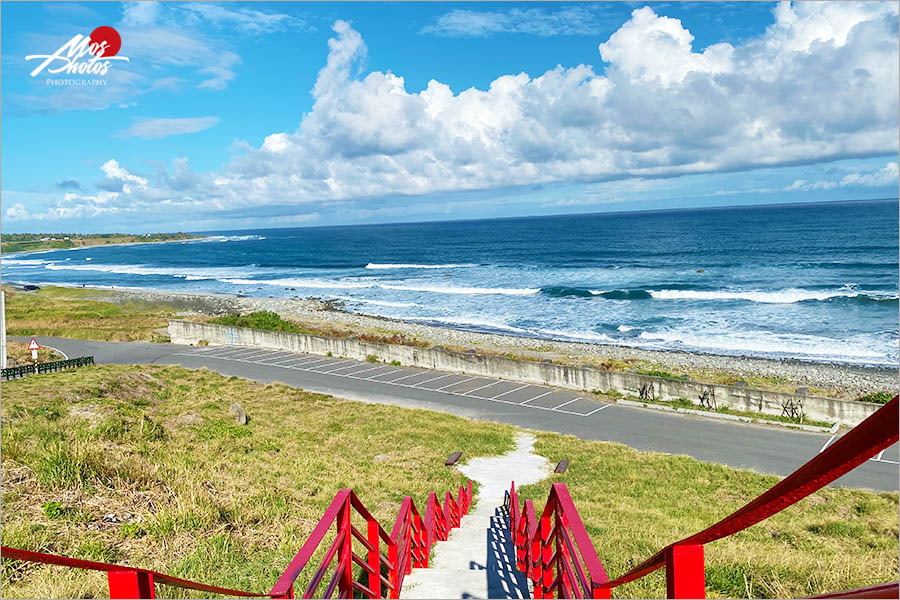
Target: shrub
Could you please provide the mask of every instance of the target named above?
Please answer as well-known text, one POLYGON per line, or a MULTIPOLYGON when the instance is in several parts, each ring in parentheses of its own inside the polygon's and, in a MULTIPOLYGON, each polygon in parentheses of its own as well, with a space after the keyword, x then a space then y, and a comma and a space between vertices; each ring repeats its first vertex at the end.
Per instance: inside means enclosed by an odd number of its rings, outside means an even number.
POLYGON ((857 401, 881 404, 887 404, 895 395, 893 392, 881 391, 858 396, 857 401))
POLYGON ((244 315, 236 314, 232 314, 219 317, 211 321, 212 323, 257 329, 299 333, 304 332, 296 323, 282 319, 277 313, 270 311, 258 311, 244 315))
POLYGON ((374 363, 378 362, 378 358, 374 355, 370 354, 366 356, 366 362, 373 363, 374 363))
POLYGON ((392 360, 389 364, 392 366, 401 366, 401 362, 398 360, 392 360))

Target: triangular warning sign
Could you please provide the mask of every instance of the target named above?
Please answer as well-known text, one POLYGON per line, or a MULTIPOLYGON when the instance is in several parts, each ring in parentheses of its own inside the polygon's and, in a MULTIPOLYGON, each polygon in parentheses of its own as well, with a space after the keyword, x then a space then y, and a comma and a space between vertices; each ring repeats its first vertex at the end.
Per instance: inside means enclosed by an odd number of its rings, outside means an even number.
POLYGON ((30 350, 36 350, 40 349, 40 345, 36 342, 35 338, 32 338, 28 346, 29 351, 30 350))

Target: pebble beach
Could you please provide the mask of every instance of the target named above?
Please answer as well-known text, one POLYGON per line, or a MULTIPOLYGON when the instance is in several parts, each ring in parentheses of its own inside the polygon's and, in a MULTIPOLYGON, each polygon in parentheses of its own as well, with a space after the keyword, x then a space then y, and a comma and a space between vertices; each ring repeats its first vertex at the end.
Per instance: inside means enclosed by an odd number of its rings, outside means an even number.
POLYGON ((135 302, 165 303, 179 310, 187 318, 267 310, 312 328, 325 328, 353 334, 402 335, 425 343, 454 349, 514 355, 521 358, 598 365, 606 361, 632 361, 636 368, 664 370, 673 374, 688 372, 704 374, 730 374, 739 379, 766 378, 780 383, 782 389, 804 386, 831 396, 850 400, 869 392, 897 390, 900 373, 896 368, 826 363, 786 359, 782 360, 691 352, 649 350, 607 344, 574 342, 507 335, 428 325, 346 311, 339 303, 313 298, 301 299, 242 297, 226 294, 206 294, 152 290, 120 290, 104 300, 120 303, 135 302))

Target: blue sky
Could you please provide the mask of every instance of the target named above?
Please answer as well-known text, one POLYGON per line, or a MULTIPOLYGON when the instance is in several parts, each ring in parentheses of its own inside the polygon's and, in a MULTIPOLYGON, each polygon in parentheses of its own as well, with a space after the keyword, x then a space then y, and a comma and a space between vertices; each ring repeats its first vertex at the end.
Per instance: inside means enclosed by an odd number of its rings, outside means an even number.
POLYGON ((898 9, 896 3, 290 3, 52 3, 6 2, 1 4, 3 231, 168 231, 365 223, 893 197, 898 193, 898 9), (38 63, 24 56, 53 53, 76 34, 88 35, 100 25, 113 26, 122 36, 121 57, 104 77, 42 73, 29 76, 38 63), (58 85, 58 80, 103 79, 104 85, 58 85))

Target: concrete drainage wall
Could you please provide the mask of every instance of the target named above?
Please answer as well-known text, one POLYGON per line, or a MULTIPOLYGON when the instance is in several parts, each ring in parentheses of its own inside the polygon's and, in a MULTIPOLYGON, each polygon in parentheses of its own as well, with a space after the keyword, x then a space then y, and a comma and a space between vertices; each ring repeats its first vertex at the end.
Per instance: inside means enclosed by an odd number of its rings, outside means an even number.
POLYGON ((203 339, 211 345, 240 346, 295 352, 362 360, 372 354, 381 362, 399 361, 402 365, 420 367, 589 392, 614 390, 627 395, 641 396, 641 392, 659 400, 688 399, 697 404, 700 395, 708 391, 718 406, 781 416, 784 404, 802 402, 803 413, 807 419, 856 425, 880 408, 878 404, 838 400, 814 396, 767 391, 748 387, 709 384, 600 369, 590 366, 576 367, 544 362, 511 359, 468 352, 456 352, 437 347, 427 348, 363 341, 353 338, 335 338, 175 320, 170 320, 168 330, 173 343, 195 345, 203 339))

